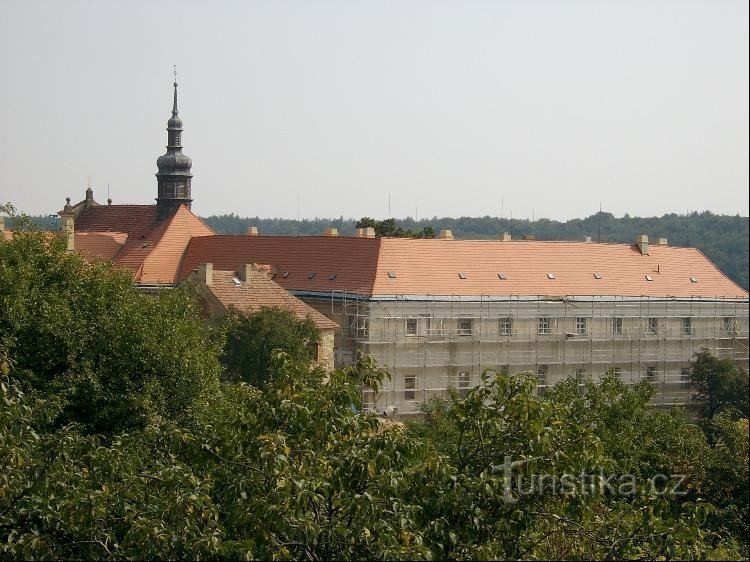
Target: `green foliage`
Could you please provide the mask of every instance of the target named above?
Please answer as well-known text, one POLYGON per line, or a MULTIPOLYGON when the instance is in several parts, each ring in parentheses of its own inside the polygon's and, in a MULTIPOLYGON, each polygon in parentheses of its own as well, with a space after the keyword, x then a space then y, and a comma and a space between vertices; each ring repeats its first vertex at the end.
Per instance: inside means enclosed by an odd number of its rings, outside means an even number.
POLYGON ((266 383, 271 370, 272 356, 279 351, 286 353, 293 361, 308 362, 314 360, 316 347, 320 340, 320 331, 311 319, 298 320, 291 311, 277 307, 263 307, 253 314, 230 313, 225 321, 226 341, 223 356, 228 375, 235 379, 244 381, 257 387, 261 387, 266 383))
POLYGON ((695 354, 690 373, 692 383, 696 392, 694 402, 698 405, 702 417, 708 419, 725 410, 733 410, 746 419, 749 414, 749 396, 750 390, 748 373, 736 365, 731 359, 718 359, 705 350, 695 354))
POLYGON ((435 234, 434 229, 430 226, 423 227, 421 231, 414 232, 410 229, 405 229, 396 224, 396 220, 391 218, 379 221, 368 217, 363 217, 355 224, 356 228, 365 228, 370 227, 374 229, 376 237, 420 238, 435 238, 435 234))
POLYGON ((0 341, 24 385, 47 393, 65 395, 67 402, 58 423, 78 422, 95 432, 108 432, 144 425, 150 416, 159 415, 172 419, 195 417, 206 407, 209 395, 216 391, 220 367, 216 357, 216 347, 207 340, 198 305, 181 291, 166 291, 155 297, 146 296, 136 289, 128 272, 116 271, 106 264, 87 264, 78 254, 67 252, 61 236, 29 230, 16 232, 12 240, 0 244, 0 341))
MULTIPOLYGON (((362 387, 378 392, 386 374, 367 356, 351 367, 329 373, 310 364, 309 357, 267 349, 266 384, 256 387, 238 380, 217 381, 221 336, 206 333, 190 295, 176 290, 156 298, 137 294, 127 276, 102 265, 85 265, 56 238, 30 231, 0 243, 0 305, 6 313, 0 319, 0 558, 7 559, 636 559, 736 559, 747 556, 748 421, 729 411, 710 418, 712 441, 678 412, 658 412, 647 407, 653 389, 646 383, 630 388, 611 377, 580 390, 577 381, 561 385, 539 398, 534 376, 484 373, 480 385, 465 395, 426 403, 424 419, 404 424, 358 412, 362 387), (654 474, 685 474, 684 491, 653 486, 654 474), (607 487, 608 475, 630 476, 633 484, 627 489, 607 487)), ((266 311, 270 331, 279 311, 266 311)))

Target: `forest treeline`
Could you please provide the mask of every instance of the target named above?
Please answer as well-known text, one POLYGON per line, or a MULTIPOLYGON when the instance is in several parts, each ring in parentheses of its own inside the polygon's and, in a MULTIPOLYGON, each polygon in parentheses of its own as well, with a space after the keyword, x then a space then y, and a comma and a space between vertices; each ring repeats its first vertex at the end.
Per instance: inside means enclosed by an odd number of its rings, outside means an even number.
MULTIPOLYGON (((436 233, 443 229, 450 229, 457 239, 492 239, 507 231, 515 238, 532 235, 541 240, 581 240, 590 235, 593 241, 625 243, 632 243, 638 234, 646 234, 651 238, 666 237, 671 245, 697 247, 730 278, 746 290, 749 286, 748 273, 750 262, 748 243, 750 236, 750 221, 748 217, 715 214, 707 211, 688 214, 666 214, 660 217, 617 217, 607 212, 600 212, 581 219, 571 219, 564 222, 542 218, 537 220, 500 218, 487 216, 479 217, 440 218, 436 217, 416 220, 410 217, 395 220, 395 226, 405 231, 420 232, 431 229, 436 233)), ((358 219, 332 218, 321 218, 297 220, 275 218, 243 217, 233 214, 205 216, 204 221, 219 234, 244 234, 248 226, 257 226, 262 235, 306 235, 321 234, 326 227, 336 227, 342 235, 353 235, 358 219)), ((58 218, 34 217, 35 223, 46 228, 59 228, 58 218)))

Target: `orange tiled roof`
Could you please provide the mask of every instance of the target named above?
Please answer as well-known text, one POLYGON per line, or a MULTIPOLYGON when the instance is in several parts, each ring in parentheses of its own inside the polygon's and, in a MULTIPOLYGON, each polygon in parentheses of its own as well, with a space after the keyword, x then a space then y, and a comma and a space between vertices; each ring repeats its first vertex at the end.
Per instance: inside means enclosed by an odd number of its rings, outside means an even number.
POLYGON ((169 218, 159 221, 155 205, 98 205, 86 209, 75 222, 76 248, 88 259, 110 259, 117 265, 133 270, 136 282, 147 284, 175 284, 184 251, 190 239, 196 236, 210 236, 214 232, 186 207, 182 206, 169 218), (77 244, 81 234, 82 245, 77 244))
POLYGON ((225 308, 233 307, 243 312, 256 312, 262 307, 276 306, 289 310, 300 320, 308 318, 314 322, 319 329, 336 329, 338 325, 313 308, 293 296, 283 288, 268 277, 267 272, 251 269, 249 282, 240 281, 234 271, 213 271, 213 284, 209 288, 225 308))
POLYGON ((183 279, 201 263, 211 262, 218 270, 236 270, 241 264, 252 263, 272 264, 278 273, 274 280, 288 290, 330 291, 335 290, 355 291, 364 294, 371 294, 379 253, 380 239, 312 236, 299 237, 281 236, 240 236, 219 235, 192 239, 185 254, 178 279, 183 279))
POLYGON ((112 260, 122 248, 126 242, 128 237, 128 233, 116 232, 74 232, 74 248, 89 261, 98 260, 112 260))
POLYGON ((234 269, 243 263, 260 262, 274 265, 278 273, 274 280, 287 289, 301 291, 346 291, 378 296, 394 295, 529 296, 623 296, 727 298, 747 298, 749 294, 726 277, 698 249, 650 245, 650 255, 642 255, 636 246, 624 244, 599 244, 587 242, 430 240, 385 238, 377 239, 342 237, 214 236, 193 239, 188 246, 179 276, 183 278, 200 263, 212 262, 217 269, 234 269))

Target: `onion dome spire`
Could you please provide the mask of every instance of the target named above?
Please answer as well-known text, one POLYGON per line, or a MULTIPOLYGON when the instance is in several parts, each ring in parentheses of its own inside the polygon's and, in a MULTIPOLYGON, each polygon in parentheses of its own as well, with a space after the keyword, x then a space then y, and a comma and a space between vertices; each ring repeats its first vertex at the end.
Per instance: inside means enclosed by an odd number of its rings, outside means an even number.
POLYGON ((168 140, 166 153, 157 159, 158 171, 156 175, 158 186, 158 195, 156 199, 159 217, 164 218, 174 213, 181 204, 185 204, 190 209, 192 201, 191 194, 191 182, 192 176, 191 171, 192 161, 188 156, 182 153, 181 135, 183 130, 182 123, 178 113, 177 96, 176 66, 173 74, 175 74, 172 115, 167 124, 168 140))

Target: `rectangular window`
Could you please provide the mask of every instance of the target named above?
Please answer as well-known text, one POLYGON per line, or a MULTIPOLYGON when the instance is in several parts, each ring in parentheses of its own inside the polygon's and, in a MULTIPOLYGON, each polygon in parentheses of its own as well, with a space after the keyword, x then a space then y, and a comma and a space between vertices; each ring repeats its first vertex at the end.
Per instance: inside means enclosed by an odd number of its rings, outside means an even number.
POLYGON ((690 335, 692 334, 692 330, 691 319, 690 317, 686 317, 682 319, 682 334, 685 335, 690 335))
POLYGON ((545 394, 548 384, 548 365, 539 365, 537 369, 537 377, 538 381, 537 384, 537 391, 539 396, 543 396, 545 394))
POLYGON ((473 331, 473 319, 462 318, 464 319, 459 319, 458 324, 458 335, 472 335, 473 331))
POLYGON ((647 366, 645 369, 645 378, 648 380, 655 381, 656 375, 656 368, 652 366, 647 366))
POLYGON ((540 317, 538 320, 538 334, 551 334, 551 321, 549 317, 540 317))
POLYGON ((500 365, 498 368, 498 372, 505 375, 509 375, 510 373, 509 365, 500 365))
POLYGON ((406 376, 404 379, 404 401, 415 401, 417 396, 417 376, 406 376))
POLYGON ((349 336, 356 339, 359 338, 367 338, 369 334, 369 318, 364 316, 353 315, 348 318, 349 336))
POLYGON ((723 331, 729 334, 733 334, 735 330, 735 317, 723 317, 723 331))
POLYGON ((581 335, 587 335, 587 318, 583 317, 576 317, 576 334, 581 335))
POLYGON ((647 323, 647 332, 651 334, 656 334, 658 330, 658 319, 654 317, 649 317, 647 323))
POLYGON ((610 369, 611 374, 620 380, 622 377, 621 367, 614 367, 610 369))
POLYGON ((417 336, 417 318, 406 318, 405 332, 407 336, 417 336))
POLYGON ((584 382, 588 380, 589 378, 589 374, 588 369, 584 368, 580 368, 576 370, 576 377, 579 381, 580 382, 584 382))
POLYGON ((682 387, 688 387, 691 382, 690 371, 690 367, 682 367, 680 373, 680 383, 682 387))
POLYGON ((466 396, 471 386, 470 375, 468 372, 460 372, 458 375, 457 385, 459 394, 462 396, 466 396))
POLYGON ((506 317, 500 319, 500 334, 504 336, 508 336, 512 335, 512 318, 506 317))
POLYGON ((431 332, 431 315, 427 314, 423 314, 425 315, 419 315, 419 317, 424 328, 424 335, 430 336, 431 332))
POLYGON ((623 319, 619 317, 612 318, 613 334, 617 335, 623 333, 623 319))

